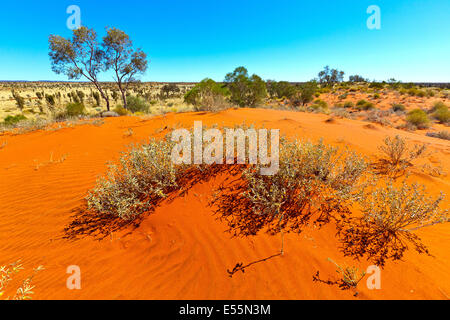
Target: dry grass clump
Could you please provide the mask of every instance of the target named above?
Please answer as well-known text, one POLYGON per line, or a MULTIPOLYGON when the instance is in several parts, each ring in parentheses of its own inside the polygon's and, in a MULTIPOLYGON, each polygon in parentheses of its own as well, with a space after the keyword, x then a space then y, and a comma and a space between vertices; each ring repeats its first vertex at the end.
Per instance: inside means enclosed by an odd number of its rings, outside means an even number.
POLYGON ((353 266, 346 266, 348 265, 341 266, 329 258, 328 260, 333 263, 336 267, 336 271, 340 276, 340 287, 344 289, 352 289, 350 288, 356 289, 359 283, 362 281, 366 274, 365 271, 360 271, 357 267, 353 266))
POLYGON ((408 147, 405 140, 399 136, 393 138, 387 137, 384 141, 384 145, 380 146, 379 149, 382 155, 380 159, 376 162, 373 165, 377 173, 386 175, 395 178, 397 178, 404 174, 408 167, 413 166, 412 161, 424 155, 427 149, 427 145, 416 145, 412 148, 408 147))
POLYGON ((217 191, 211 203, 217 215, 228 223, 230 230, 236 236, 256 235, 260 230, 264 229, 271 234, 276 234, 285 230, 289 232, 300 232, 302 227, 314 217, 314 223, 320 224, 328 222, 332 213, 344 213, 348 212, 350 204, 359 197, 361 190, 361 179, 363 174, 367 169, 367 165, 364 159, 354 153, 347 151, 340 151, 321 142, 317 144, 282 141, 280 153, 280 168, 277 175, 271 176, 263 176, 259 174, 261 165, 247 167, 242 173, 241 178, 237 183, 224 183, 217 191))
POLYGON ((111 164, 106 177, 102 177, 97 183, 97 186, 87 195, 88 208, 99 213, 117 216, 126 220, 131 220, 152 208, 154 202, 167 197, 169 191, 177 187, 177 180, 180 174, 180 166, 174 165, 171 158, 171 154, 174 144, 167 139, 160 140, 151 139, 148 143, 139 147, 135 147, 123 154, 118 165, 111 164))
POLYGON ((359 258, 366 256, 369 260, 380 266, 384 266, 387 259, 398 260, 402 258, 409 245, 413 245, 419 253, 429 253, 425 245, 421 243, 420 238, 413 232, 422 228, 449 221, 448 211, 439 209, 444 197, 443 193, 435 199, 427 194, 424 187, 417 184, 409 185, 404 182, 400 187, 395 187, 390 181, 386 187, 378 188, 369 193, 359 201, 363 215, 362 217, 347 217, 338 223, 338 232, 344 254, 359 258))
POLYGON ((427 136, 435 138, 437 138, 445 140, 450 140, 450 132, 446 131, 442 131, 438 132, 429 132, 428 131, 427 136))
POLYGON ((21 284, 16 290, 13 296, 5 296, 9 284, 13 279, 20 271, 24 270, 23 266, 20 260, 16 262, 8 265, 0 266, 0 298, 8 300, 32 300, 31 296, 35 293, 33 292, 34 286, 32 285, 32 281, 35 275, 40 271, 44 269, 43 266, 39 266, 39 267, 35 269, 32 275, 24 279, 21 284))

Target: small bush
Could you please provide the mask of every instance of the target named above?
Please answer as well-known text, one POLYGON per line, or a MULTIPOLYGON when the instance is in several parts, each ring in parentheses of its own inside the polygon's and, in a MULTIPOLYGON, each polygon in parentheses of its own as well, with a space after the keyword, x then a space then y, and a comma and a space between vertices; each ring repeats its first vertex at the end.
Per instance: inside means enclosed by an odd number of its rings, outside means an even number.
POLYGON ((177 187, 177 182, 180 172, 179 167, 172 162, 171 155, 174 144, 166 138, 162 140, 152 140, 148 143, 139 147, 135 147, 123 154, 118 165, 111 165, 106 176, 102 178, 98 181, 96 187, 87 195, 87 201, 89 209, 102 214, 117 216, 125 220, 131 220, 148 211, 154 206, 155 202, 165 198, 170 190, 177 187))
POLYGON ((317 144, 282 141, 280 148, 280 167, 278 173, 273 176, 261 176, 260 169, 264 166, 258 165, 249 167, 244 170, 238 183, 224 186, 218 189, 211 204, 214 208, 217 215, 228 223, 231 232, 238 236, 256 235, 259 231, 264 230, 272 235, 285 231, 290 232, 300 232, 302 227, 313 219, 315 223, 320 224, 328 222, 332 213, 342 213, 347 211, 350 204, 358 195, 361 190, 361 178, 368 168, 364 159, 357 154, 327 146, 321 142, 317 144))
POLYGON ((344 254, 359 258, 366 256, 369 261, 373 261, 376 265, 384 266, 387 259, 400 260, 411 244, 419 253, 428 253, 427 248, 421 243, 420 238, 413 232, 419 229, 442 223, 449 222, 448 211, 440 210, 440 204, 444 198, 442 194, 436 198, 430 197, 426 192, 424 187, 417 184, 409 185, 404 183, 399 187, 395 187, 392 183, 388 183, 386 187, 380 187, 361 198, 360 203, 363 214, 362 218, 349 217, 338 223, 338 233, 344 254))
POLYGON ((448 106, 441 102, 437 102, 433 107, 431 111, 433 112, 432 116, 440 122, 444 124, 450 122, 450 112, 448 108, 448 106))
POLYGON ((83 103, 79 102, 78 103, 74 102, 76 103, 69 103, 66 107, 66 112, 69 117, 73 117, 85 115, 85 107, 83 103))
POLYGON ((403 112, 407 109, 406 108, 404 105, 400 104, 395 104, 392 106, 392 110, 395 112, 403 112))
POLYGON ((129 114, 129 111, 123 107, 121 106, 116 106, 114 110, 114 112, 115 112, 120 116, 125 116, 129 114))
POLYGON ((23 115, 18 115, 14 116, 9 116, 5 118, 4 123, 5 125, 9 126, 13 126, 18 123, 22 121, 23 121, 28 119, 23 115))
POLYGON ((396 178, 403 174, 407 168, 413 166, 412 161, 424 155, 427 149, 426 145, 416 145, 412 148, 408 147, 405 140, 399 136, 392 139, 388 137, 384 140, 384 144, 378 148, 381 153, 381 157, 374 165, 377 172, 383 174, 396 178))
POLYGON ((408 123, 413 125, 419 129, 424 129, 429 128, 430 124, 430 120, 427 114, 424 110, 420 109, 416 109, 409 112, 406 118, 406 120, 408 123))
POLYGON ((149 105, 147 104, 143 98, 136 96, 128 95, 126 99, 127 99, 127 109, 133 113, 138 112, 143 112, 145 113, 149 111, 149 105))
POLYGON ((450 140, 450 132, 446 131, 442 131, 438 132, 429 132, 428 131, 427 136, 435 138, 437 138, 445 140, 450 140))
POLYGON ((349 101, 345 102, 343 107, 346 108, 354 108, 355 106, 353 102, 349 101))
POLYGON ((359 110, 363 110, 365 111, 370 110, 375 108, 374 104, 365 100, 359 100, 356 105, 357 109, 359 110))

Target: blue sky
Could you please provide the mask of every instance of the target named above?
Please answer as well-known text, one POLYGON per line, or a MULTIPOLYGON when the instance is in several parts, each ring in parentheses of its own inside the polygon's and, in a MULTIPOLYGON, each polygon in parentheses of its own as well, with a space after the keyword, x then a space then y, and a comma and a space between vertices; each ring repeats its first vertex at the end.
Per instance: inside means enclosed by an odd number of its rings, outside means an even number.
MULTIPOLYGON (((67 15, 66 10, 69 5, 78 5, 81 9, 82 24, 96 29, 102 37, 106 27, 116 27, 125 31, 131 36, 136 46, 140 47, 150 56, 150 70, 142 77, 142 81, 199 81, 207 76, 222 82, 226 73, 241 65, 246 66, 250 73, 255 73, 266 79, 297 81, 306 81, 316 77, 318 72, 326 65, 344 70, 347 75, 360 74, 372 80, 386 80, 392 77, 404 81, 450 82, 450 0, 444 0, 326 0, 305 1, 301 0, 208 0, 129 0, 125 1, 113 0, 80 1, 74 0, 24 0, 19 3, 14 1, 2 2, 0 14, 0 80, 67 80, 64 76, 54 74, 51 70, 48 55, 48 35, 56 34, 68 37, 71 32, 66 26, 67 15), (369 30, 365 24, 370 15, 365 12, 370 5, 378 5, 381 10, 381 30, 369 30)), ((105 75, 102 80, 111 80, 110 75, 105 75)))

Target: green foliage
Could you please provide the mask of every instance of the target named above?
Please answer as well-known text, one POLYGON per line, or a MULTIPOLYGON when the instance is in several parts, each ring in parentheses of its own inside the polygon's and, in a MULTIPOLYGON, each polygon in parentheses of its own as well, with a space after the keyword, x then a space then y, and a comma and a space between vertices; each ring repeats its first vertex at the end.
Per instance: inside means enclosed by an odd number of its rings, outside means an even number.
POLYGON ((442 102, 439 102, 435 103, 432 109, 433 115, 432 113, 433 118, 437 119, 439 121, 444 124, 450 122, 450 112, 447 105, 446 105, 442 102))
POLYGON ((344 79, 345 72, 337 70, 338 69, 332 69, 331 70, 329 66, 326 66, 323 71, 319 72, 318 76, 320 84, 323 84, 329 86, 342 82, 344 79))
POLYGON ((149 106, 143 98, 136 96, 128 95, 127 98, 127 109, 134 113, 138 112, 142 112, 147 113, 149 110, 149 106))
POLYGON ((257 75, 253 75, 249 77, 247 69, 243 67, 237 67, 235 71, 226 75, 225 80, 227 86, 230 91, 231 95, 230 99, 232 103, 234 103, 241 107, 254 107, 258 104, 262 102, 267 95, 266 85, 264 81, 257 75))
POLYGON ((359 100, 356 105, 357 109, 367 111, 367 110, 371 110, 375 108, 374 104, 365 100, 359 100))
POLYGON ((300 86, 295 99, 294 103, 295 105, 299 105, 300 104, 304 106, 305 105, 313 100, 318 90, 318 86, 316 81, 310 81, 300 86))
POLYGON ((428 128, 430 124, 430 120, 427 114, 424 110, 420 109, 416 109, 409 112, 406 118, 407 123, 414 125, 416 128, 420 129, 424 129, 428 128))
POLYGON ((114 108, 114 112, 115 112, 120 116, 125 116, 129 114, 129 111, 122 106, 117 106, 114 108))
POLYGON ((199 83, 192 89, 185 94, 184 99, 185 102, 192 105, 196 107, 196 111, 209 111, 218 110, 223 108, 227 106, 226 100, 225 100, 229 93, 228 89, 220 84, 217 83, 213 80, 208 78, 203 80, 199 83))
POLYGON ((4 123, 5 125, 12 126, 22 121, 27 120, 27 118, 23 115, 18 115, 14 116, 9 116, 5 118, 4 123))
POLYGON ((343 106, 345 108, 353 108, 355 107, 354 103, 350 101, 346 101, 343 106))
POLYGON ((314 103, 309 107, 312 109, 316 111, 322 112, 326 110, 328 110, 328 104, 324 101, 320 99, 318 99, 314 101, 314 103))
POLYGON ((72 117, 81 116, 85 114, 85 107, 83 103, 79 102, 73 102, 75 103, 71 103, 67 104, 66 108, 66 112, 67 116, 72 117))
POLYGON ((175 96, 180 93, 180 89, 176 84, 172 83, 164 85, 161 89, 161 95, 162 99, 167 99, 175 96))
POLYGON ((96 106, 99 107, 100 105, 100 94, 98 92, 94 92, 93 91, 92 96, 95 100, 96 102, 96 106))
POLYGON ((284 81, 277 82, 275 81, 267 81, 267 89, 269 94, 271 98, 279 98, 277 99, 285 98, 289 99, 293 98, 297 91, 297 88, 293 85, 288 82, 284 81))
POLYGON ((395 112, 402 112, 406 110, 406 107, 404 105, 400 104, 393 104, 392 109, 395 112))
POLYGON ((46 94, 45 97, 47 103, 50 107, 54 107, 56 103, 55 98, 55 96, 53 95, 46 94))
POLYGON ((21 94, 16 93, 15 90, 12 90, 12 95, 16 102, 17 107, 22 111, 25 105, 25 100, 24 98, 19 95, 21 94))

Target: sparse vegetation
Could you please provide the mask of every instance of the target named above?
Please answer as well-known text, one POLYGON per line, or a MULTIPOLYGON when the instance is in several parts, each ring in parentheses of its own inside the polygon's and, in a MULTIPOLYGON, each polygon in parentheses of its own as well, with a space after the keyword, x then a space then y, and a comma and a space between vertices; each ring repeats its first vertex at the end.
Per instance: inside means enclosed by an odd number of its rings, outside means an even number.
POLYGON ((427 114, 424 110, 420 109, 416 109, 409 112, 406 118, 407 123, 408 123, 414 126, 418 129, 425 129, 429 128, 430 124, 430 120, 427 114))
POLYGON ((427 149, 426 145, 416 145, 412 148, 409 147, 404 139, 399 136, 395 136, 394 138, 388 137, 384 140, 384 145, 380 146, 379 149, 381 153, 381 157, 373 164, 377 172, 395 178, 403 175, 408 168, 413 166, 413 162, 414 160, 424 156, 427 149))

